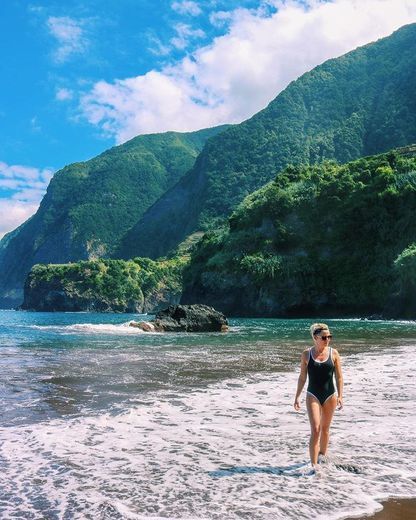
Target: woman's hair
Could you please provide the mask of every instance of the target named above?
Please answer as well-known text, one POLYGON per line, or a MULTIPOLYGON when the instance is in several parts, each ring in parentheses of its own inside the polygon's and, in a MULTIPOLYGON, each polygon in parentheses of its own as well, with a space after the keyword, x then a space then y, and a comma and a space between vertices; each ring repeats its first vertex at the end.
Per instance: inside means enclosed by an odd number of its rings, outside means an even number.
POLYGON ((323 330, 329 330, 327 325, 323 323, 315 323, 310 326, 310 330, 312 337, 313 337, 318 334, 323 330))

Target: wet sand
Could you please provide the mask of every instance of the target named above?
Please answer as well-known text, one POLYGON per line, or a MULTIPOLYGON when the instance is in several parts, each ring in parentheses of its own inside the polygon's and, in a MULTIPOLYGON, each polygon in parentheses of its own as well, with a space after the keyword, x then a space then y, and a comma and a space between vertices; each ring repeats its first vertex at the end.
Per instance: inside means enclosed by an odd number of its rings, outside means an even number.
POLYGON ((382 503, 383 509, 371 516, 366 516, 359 520, 412 520, 416 519, 416 499, 393 499, 382 503))

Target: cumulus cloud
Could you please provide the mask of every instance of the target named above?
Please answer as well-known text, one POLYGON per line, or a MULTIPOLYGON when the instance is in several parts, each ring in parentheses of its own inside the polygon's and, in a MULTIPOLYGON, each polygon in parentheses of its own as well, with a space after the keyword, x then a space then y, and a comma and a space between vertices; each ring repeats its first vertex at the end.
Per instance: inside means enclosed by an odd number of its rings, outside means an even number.
POLYGON ((56 99, 60 101, 67 101, 72 99, 73 97, 73 91, 70 90, 66 88, 59 88, 56 92, 56 99))
POLYGON ((55 61, 60 64, 65 63, 73 55, 84 53, 89 44, 83 27, 83 22, 70 17, 56 17, 50 16, 47 21, 47 25, 50 32, 57 41, 58 45, 53 54, 55 61))
POLYGON ((335 0, 331 1, 313 0, 269 0, 260 2, 257 10, 237 9, 226 14, 212 14, 212 20, 227 20, 227 32, 176 64, 135 77, 117 80, 111 83, 100 80, 81 100, 81 109, 86 118, 120 143, 138 134, 171 130, 188 131, 224 123, 237 123, 249 117, 267 105, 288 83, 327 59, 338 56, 356 47, 390 34, 394 30, 405 24, 416 20, 416 2, 412 0, 335 0), (265 9, 266 5, 275 9, 265 9))
POLYGON ((9 165, 4 162, 0 162, 0 193, 7 194, 7 198, 0 198, 0 238, 6 233, 14 229, 35 213, 50 181, 53 175, 53 170, 49 168, 40 169, 38 168, 19 165, 9 165))
POLYGON ((195 1, 183 0, 181 1, 174 1, 171 6, 173 10, 177 11, 180 14, 193 16, 197 16, 201 14, 202 12, 201 8, 198 5, 195 1))

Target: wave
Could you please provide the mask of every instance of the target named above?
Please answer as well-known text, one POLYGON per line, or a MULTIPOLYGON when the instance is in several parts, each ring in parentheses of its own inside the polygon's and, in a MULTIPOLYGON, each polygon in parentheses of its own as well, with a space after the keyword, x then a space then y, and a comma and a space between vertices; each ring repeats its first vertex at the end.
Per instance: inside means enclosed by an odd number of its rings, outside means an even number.
POLYGON ((31 329, 58 332, 65 334, 77 334, 81 333, 86 334, 107 334, 118 335, 131 334, 135 335, 142 334, 149 334, 149 332, 145 332, 138 328, 129 326, 132 321, 130 321, 119 324, 113 324, 103 323, 99 324, 89 323, 78 323, 64 326, 58 325, 50 325, 46 326, 34 325, 30 327, 31 329))

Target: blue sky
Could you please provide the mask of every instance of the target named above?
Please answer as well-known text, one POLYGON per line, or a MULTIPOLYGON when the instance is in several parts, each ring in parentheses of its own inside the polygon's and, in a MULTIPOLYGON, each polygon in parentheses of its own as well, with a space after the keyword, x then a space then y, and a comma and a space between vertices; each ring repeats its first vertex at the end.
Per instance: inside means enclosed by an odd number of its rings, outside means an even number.
POLYGON ((187 131, 246 119, 265 106, 291 81, 325 60, 386 35, 404 24, 416 21, 416 2, 411 0, 125 0, 3 0, 0 4, 0 68, 2 80, 0 87, 0 236, 14 228, 35 212, 54 172, 68 163, 89 159, 108 148, 139 134, 170 130, 187 131))

